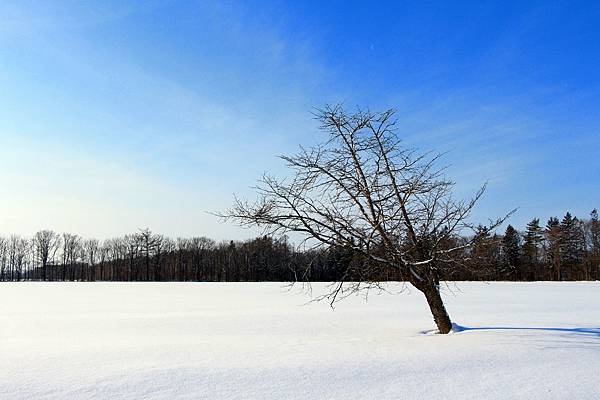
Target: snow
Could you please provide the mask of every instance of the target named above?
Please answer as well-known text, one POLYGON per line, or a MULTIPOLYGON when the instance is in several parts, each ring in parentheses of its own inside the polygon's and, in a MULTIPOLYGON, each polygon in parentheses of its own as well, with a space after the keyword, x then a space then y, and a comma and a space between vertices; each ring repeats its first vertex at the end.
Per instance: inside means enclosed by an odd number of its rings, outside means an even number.
MULTIPOLYGON (((0 283, 0 400, 27 399, 447 399, 599 399, 600 384, 600 284, 595 282, 551 283, 459 283, 443 293, 451 316, 456 321, 455 332, 448 335, 426 334, 434 328, 424 298, 418 293, 370 295, 367 302, 361 297, 351 297, 338 304, 334 311, 325 303, 307 303, 310 298, 298 288, 289 290, 282 283, 0 283)), ((313 296, 322 291, 325 284, 314 284, 313 296)), ((390 291, 397 291, 401 286, 391 284, 390 291)))

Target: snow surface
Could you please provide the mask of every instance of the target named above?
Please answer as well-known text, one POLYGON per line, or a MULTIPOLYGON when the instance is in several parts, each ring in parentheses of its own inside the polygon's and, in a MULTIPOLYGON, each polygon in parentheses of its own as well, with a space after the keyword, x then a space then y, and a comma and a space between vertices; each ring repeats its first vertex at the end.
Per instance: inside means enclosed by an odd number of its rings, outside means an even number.
MULTIPOLYGON (((0 399, 170 399, 581 399, 600 399, 600 283, 461 283, 444 293, 451 315, 458 323, 457 332, 445 336, 425 333, 434 328, 423 297, 418 293, 371 295, 366 303, 362 297, 348 298, 332 311, 325 302, 305 304, 310 298, 296 289, 289 291, 280 283, 0 283, 0 399)), ((315 284, 314 291, 322 291, 324 284, 315 284)))

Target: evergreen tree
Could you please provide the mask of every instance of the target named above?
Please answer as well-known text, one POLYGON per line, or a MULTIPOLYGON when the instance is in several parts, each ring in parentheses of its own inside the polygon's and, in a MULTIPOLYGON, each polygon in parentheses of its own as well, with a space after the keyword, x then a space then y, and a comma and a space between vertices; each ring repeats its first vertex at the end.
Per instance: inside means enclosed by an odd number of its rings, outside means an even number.
POLYGON ((541 248, 544 237, 538 218, 535 218, 527 224, 527 229, 525 234, 522 255, 522 261, 525 273, 524 278, 528 280, 541 279, 539 276, 540 274, 541 248))
POLYGON ((578 270, 581 265, 583 249, 584 245, 583 240, 583 232, 578 219, 567 212, 560 224, 561 237, 560 250, 561 263, 568 279, 576 279, 578 270))
POLYGON ((521 279, 521 276, 520 237, 519 233, 510 225, 506 229, 502 242, 504 272, 505 277, 516 279, 521 279))
POLYGON ((500 244, 501 241, 496 234, 491 235, 490 231, 486 226, 480 225, 475 228, 475 233, 473 241, 474 245, 471 250, 471 260, 468 266, 467 274, 463 279, 476 279, 479 277, 488 277, 491 279, 503 279, 503 267, 500 254, 501 253, 500 244))
POLYGON ((560 250, 561 244, 561 229, 559 220, 555 217, 551 217, 546 224, 545 237, 546 235, 546 254, 548 263, 553 273, 555 279, 560 281, 562 279, 561 256, 560 250))

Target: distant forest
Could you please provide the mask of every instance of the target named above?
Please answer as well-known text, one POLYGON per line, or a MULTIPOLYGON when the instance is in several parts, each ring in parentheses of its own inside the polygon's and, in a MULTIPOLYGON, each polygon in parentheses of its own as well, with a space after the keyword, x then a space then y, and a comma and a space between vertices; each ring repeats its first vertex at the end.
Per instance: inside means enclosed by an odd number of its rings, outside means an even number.
MULTIPOLYGON (((206 237, 180 238, 172 239, 145 229, 133 234, 106 240, 84 239, 77 235, 46 230, 38 232, 30 239, 16 235, 0 238, 0 281, 269 281, 323 281, 360 280, 365 261, 353 251, 342 246, 304 250, 298 250, 284 238, 260 237, 245 241, 224 241, 218 243, 206 237)), ((523 281, 546 280, 600 280, 600 224, 597 210, 593 210, 588 219, 580 219, 568 213, 561 219, 552 216, 542 227, 538 218, 531 220, 522 232, 509 225, 503 234, 489 232, 485 226, 478 226, 473 234, 476 239, 474 247, 463 250, 469 254, 458 268, 445 269, 440 269, 440 278, 447 280, 504 280, 523 281)), ((395 272, 384 270, 379 280, 399 280, 395 272)), ((467 241, 467 237, 454 237, 452 245, 467 241)))

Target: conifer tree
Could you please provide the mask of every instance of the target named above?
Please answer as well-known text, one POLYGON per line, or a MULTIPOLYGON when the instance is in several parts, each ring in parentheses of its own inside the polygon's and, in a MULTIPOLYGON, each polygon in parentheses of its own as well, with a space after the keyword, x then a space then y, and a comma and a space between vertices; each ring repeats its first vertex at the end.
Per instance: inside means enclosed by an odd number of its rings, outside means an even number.
POLYGON ((546 254, 548 263, 553 273, 555 279, 560 281, 562 279, 561 256, 560 250, 561 244, 561 229, 559 220, 555 217, 551 217, 546 224, 545 237, 546 235, 546 254))
POLYGON ((562 239, 560 243, 560 249, 561 263, 564 268, 568 278, 572 279, 576 277, 578 272, 576 269, 580 266, 582 259, 583 245, 583 233, 578 219, 567 212, 560 224, 560 228, 562 239))
POLYGON ((527 229, 524 237, 523 252, 523 265, 526 272, 525 278, 529 280, 539 279, 540 269, 539 267, 541 259, 541 248, 544 236, 542 229, 539 223, 539 218, 535 218, 527 224, 527 229))
POLYGON ((505 274, 514 279, 521 279, 521 272, 520 240, 520 235, 510 224, 506 230, 502 241, 503 257, 505 272, 505 274))
POLYGON ((471 250, 471 261, 469 267, 469 275, 465 278, 470 279, 476 279, 479 277, 486 276, 492 279, 502 279, 503 271, 503 266, 501 260, 500 238, 495 234, 491 235, 489 228, 480 224, 475 229, 475 234, 473 240, 474 244, 471 250), (472 271, 475 273, 470 273, 472 271))

